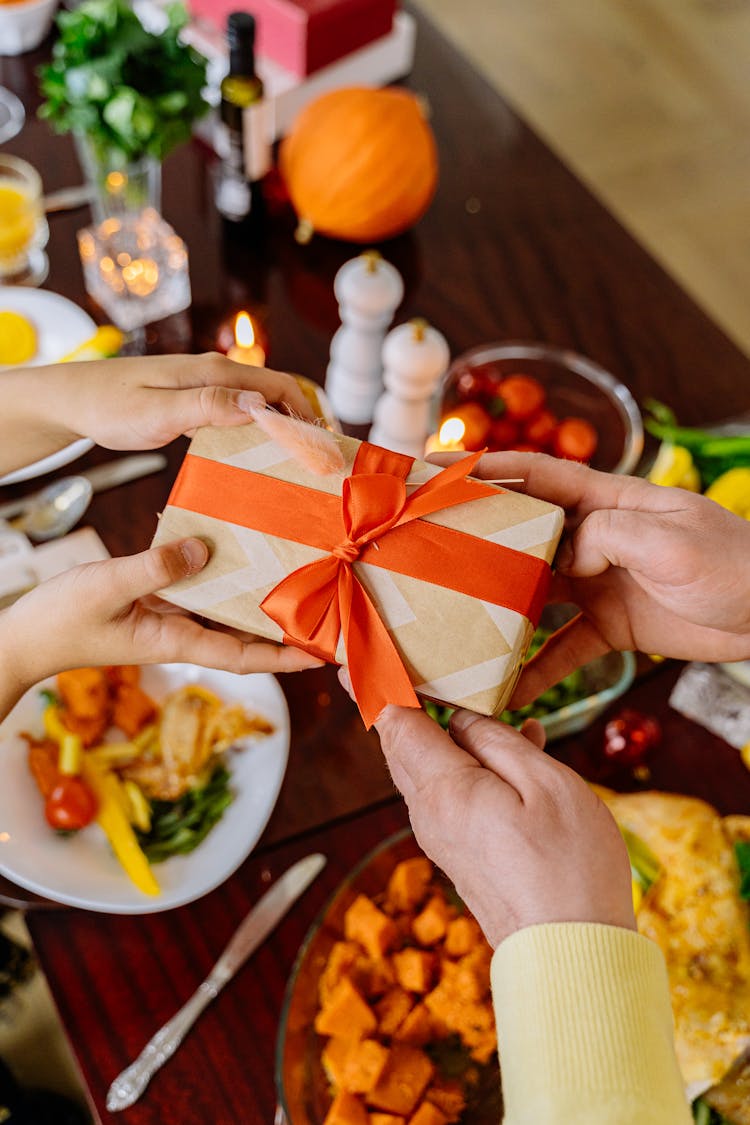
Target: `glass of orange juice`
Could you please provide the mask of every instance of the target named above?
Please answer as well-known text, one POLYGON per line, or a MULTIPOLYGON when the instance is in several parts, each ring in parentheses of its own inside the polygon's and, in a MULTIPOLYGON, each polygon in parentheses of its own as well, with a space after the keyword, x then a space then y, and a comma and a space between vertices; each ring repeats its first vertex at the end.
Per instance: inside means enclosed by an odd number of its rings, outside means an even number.
POLYGON ((41 179, 35 169, 25 161, 13 156, 0 154, 0 284, 40 285, 47 275, 48 261, 44 251, 49 233, 43 207, 41 179))

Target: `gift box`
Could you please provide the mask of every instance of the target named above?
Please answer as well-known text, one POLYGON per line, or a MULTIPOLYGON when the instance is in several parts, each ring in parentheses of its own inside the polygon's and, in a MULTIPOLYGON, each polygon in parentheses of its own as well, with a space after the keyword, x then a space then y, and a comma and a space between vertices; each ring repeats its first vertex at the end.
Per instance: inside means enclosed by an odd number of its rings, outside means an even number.
POLYGON ((392 29, 396 0, 240 0, 190 0, 190 10, 192 14, 224 29, 228 13, 237 10, 249 11, 257 18, 256 48, 259 56, 273 60, 298 77, 304 77, 347 55, 373 41, 389 34, 392 29))
POLYGON ((194 437, 160 521, 154 544, 194 535, 208 543, 212 554, 204 571, 165 590, 167 600, 207 618, 271 639, 295 644, 323 658, 347 664, 360 711, 369 726, 387 703, 418 706, 418 695, 493 716, 506 706, 545 601, 552 559, 563 528, 563 512, 555 506, 468 476, 480 456, 473 453, 445 470, 347 437, 334 436, 343 456, 343 471, 321 476, 310 472, 254 423, 240 428, 200 430, 194 437))

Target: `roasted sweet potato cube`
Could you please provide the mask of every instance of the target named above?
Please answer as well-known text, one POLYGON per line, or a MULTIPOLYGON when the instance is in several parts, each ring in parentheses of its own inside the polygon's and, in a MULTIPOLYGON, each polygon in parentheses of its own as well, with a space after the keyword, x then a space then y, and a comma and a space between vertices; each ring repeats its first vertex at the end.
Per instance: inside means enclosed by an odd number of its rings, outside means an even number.
POLYGON ((324 1046, 321 1056, 321 1061, 327 1077, 333 1086, 339 1088, 343 1087, 343 1078, 346 1059, 353 1045, 351 1039, 337 1036, 329 1039, 324 1046))
POLYGON ((384 1036, 391 1036, 407 1016, 413 1005, 413 999, 409 993, 397 985, 396 987, 388 990, 375 1006, 375 1010, 378 1020, 378 1029, 380 1034, 384 1036))
POLYGON ((386 1064, 389 1054, 389 1049, 374 1039, 366 1039, 354 1044, 345 1061, 342 1086, 352 1093, 367 1094, 376 1084, 386 1064))
POLYGON ((321 1003, 325 1004, 332 991, 344 976, 351 974, 354 965, 361 957, 361 950, 357 943, 340 941, 333 944, 319 981, 319 992, 321 1003))
POLYGON ((348 941, 358 941, 373 959, 382 958, 392 946, 397 934, 396 927, 392 919, 385 914, 365 895, 359 895, 347 910, 344 919, 345 935, 348 941))
POLYGON ((439 1107, 433 1103, 425 1100, 420 1105, 409 1121, 409 1125, 448 1125, 448 1119, 439 1107))
POLYGON ((495 1030, 488 1030, 477 1034, 474 1042, 470 1047, 470 1053, 472 1058, 480 1064, 485 1064, 490 1060, 497 1050, 497 1038, 495 1030))
POLYGON ((480 1001, 489 993, 490 986, 489 965, 481 953, 477 957, 477 950, 456 961, 454 971, 450 978, 451 986, 457 998, 464 1002, 475 1003, 480 1001))
POLYGON ((369 1116, 370 1125, 405 1125, 405 1119, 399 1116, 385 1113, 371 1112, 369 1116))
POLYGON ((324 1125, 369 1125, 368 1114, 362 1101, 356 1096, 345 1090, 341 1090, 334 1099, 324 1120, 324 1125))
POLYGON ((397 865, 392 874, 387 886, 386 899, 390 906, 399 911, 405 911, 412 910, 421 904, 427 893, 428 887, 433 875, 433 865, 427 857, 421 856, 403 861, 397 865))
POLYGON ((450 1123, 458 1120, 465 1109, 466 1101, 462 1085, 458 1080, 436 1076, 425 1092, 425 1100, 429 1101, 440 1108, 450 1123))
POLYGON ((474 918, 465 915, 461 915, 453 920, 448 924, 444 946, 445 953, 452 957, 463 957, 480 943, 487 943, 478 924, 474 918))
POLYGON ((393 968, 389 961, 383 958, 379 959, 366 958, 359 956, 352 969, 352 977, 358 988, 368 1000, 381 996, 395 984, 395 976, 393 968))
POLYGON ((412 1046, 399 1044, 392 1047, 385 1067, 377 1083, 366 1097, 369 1106, 406 1117, 412 1113, 434 1073, 434 1068, 428 1056, 421 1050, 412 1046))
POLYGON ((140 681, 141 670, 139 666, 135 665, 105 666, 105 672, 110 683, 115 688, 122 684, 126 684, 137 685, 140 681))
POLYGON ((93 720, 107 714, 109 709, 109 700, 108 679, 103 668, 86 667, 62 672, 57 675, 57 688, 63 702, 64 709, 72 715, 84 720, 93 720))
POLYGON ((79 716, 67 710, 63 710, 61 716, 62 723, 65 728, 79 737, 84 748, 91 747, 101 742, 109 725, 109 713, 104 711, 101 715, 88 718, 79 716))
POLYGON ((431 988, 435 973, 435 957, 433 952, 414 948, 408 948, 393 954, 392 961, 398 983, 409 992, 425 993, 431 988))
POLYGON ((112 716, 112 722, 130 738, 134 737, 149 723, 153 721, 157 713, 156 703, 137 684, 123 683, 117 689, 112 716))
POLYGON ((326 1003, 316 1016, 314 1028, 321 1035, 348 1037, 350 1041, 359 1039, 375 1031, 377 1024, 374 1013, 356 989, 348 977, 343 977, 331 993, 326 1003))
POLYGON ((424 1003, 419 1003, 409 1013, 394 1033, 394 1037, 397 1041, 407 1043, 416 1046, 423 1046, 436 1036, 436 1027, 434 1018, 424 1003))
POLYGON ((451 919, 451 910, 442 895, 433 895, 419 915, 414 920, 412 927, 413 933, 419 943, 424 946, 433 946, 444 937, 451 919))

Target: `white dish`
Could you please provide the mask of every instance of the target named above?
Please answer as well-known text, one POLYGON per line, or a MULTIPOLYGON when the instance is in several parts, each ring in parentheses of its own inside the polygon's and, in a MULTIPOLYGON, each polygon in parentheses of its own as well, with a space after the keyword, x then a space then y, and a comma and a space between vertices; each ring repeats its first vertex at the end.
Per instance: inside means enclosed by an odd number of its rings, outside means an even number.
MULTIPOLYGON (((50 291, 16 286, 0 286, 0 310, 16 312, 26 317, 34 324, 37 334, 38 346, 36 354, 25 366, 36 366, 55 363, 92 336, 96 330, 96 324, 86 312, 70 300, 50 291)), ((52 455, 0 477, 0 486, 25 481, 52 471, 73 461, 93 447, 94 442, 89 439, 80 439, 52 455)), ((9 369, 0 367, 0 404, 2 401, 2 372, 9 369)))
POLYGON ((142 687, 158 701, 185 683, 201 683, 227 702, 237 702, 264 715, 276 726, 273 735, 247 740, 241 750, 229 752, 228 761, 235 798, 217 824, 193 853, 172 858, 153 867, 163 893, 157 897, 146 896, 132 884, 114 856, 100 828, 95 824, 68 838, 60 838, 45 822, 43 802, 27 765, 27 747, 19 732, 25 730, 41 734, 40 688, 55 685, 52 678, 25 694, 0 727, 0 756, 3 782, 0 786, 0 872, 15 883, 55 901, 80 908, 110 913, 143 914, 174 908, 201 897, 227 879, 257 843, 276 803, 286 769, 290 739, 290 723, 285 698, 277 680, 270 674, 239 675, 182 664, 146 666, 142 670, 142 687))

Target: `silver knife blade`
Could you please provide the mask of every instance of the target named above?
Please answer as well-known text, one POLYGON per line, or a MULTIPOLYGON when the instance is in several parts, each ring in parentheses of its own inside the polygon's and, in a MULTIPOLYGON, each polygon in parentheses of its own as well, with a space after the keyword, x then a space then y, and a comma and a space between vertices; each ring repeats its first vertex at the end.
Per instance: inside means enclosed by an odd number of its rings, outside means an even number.
MULTIPOLYGON (((94 492, 102 491, 162 470, 167 466, 167 458, 158 452, 132 455, 84 470, 77 475, 85 477, 91 484, 94 492)), ((0 506, 0 519, 11 519, 21 514, 33 503, 43 490, 38 490, 0 506)))
POLYGON ((155 1073, 175 1052, 197 1018, 248 958, 261 944, 325 866, 326 857, 319 853, 314 853, 297 862, 283 874, 250 911, 235 932, 208 976, 186 1003, 151 1039, 136 1060, 113 1081, 107 1095, 106 1106, 111 1113, 130 1107, 137 1101, 155 1073))

